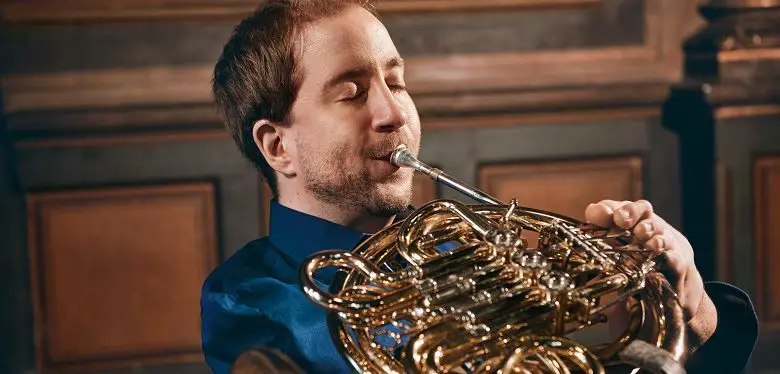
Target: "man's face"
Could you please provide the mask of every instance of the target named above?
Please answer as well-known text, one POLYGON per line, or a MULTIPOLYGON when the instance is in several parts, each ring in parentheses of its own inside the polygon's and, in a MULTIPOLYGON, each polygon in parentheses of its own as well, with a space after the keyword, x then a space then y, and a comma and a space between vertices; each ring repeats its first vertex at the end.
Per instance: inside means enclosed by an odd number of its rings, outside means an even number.
POLYGON ((298 62, 302 78, 299 92, 291 112, 292 124, 290 133, 296 138, 295 147, 289 151, 306 189, 323 202, 376 215, 390 216, 404 209, 411 202, 413 170, 407 168, 399 169, 389 162, 390 154, 398 144, 404 143, 416 156, 420 143, 420 126, 418 112, 405 88, 403 63, 386 29, 375 17, 361 7, 353 6, 334 17, 318 21, 306 27, 298 47, 298 62))

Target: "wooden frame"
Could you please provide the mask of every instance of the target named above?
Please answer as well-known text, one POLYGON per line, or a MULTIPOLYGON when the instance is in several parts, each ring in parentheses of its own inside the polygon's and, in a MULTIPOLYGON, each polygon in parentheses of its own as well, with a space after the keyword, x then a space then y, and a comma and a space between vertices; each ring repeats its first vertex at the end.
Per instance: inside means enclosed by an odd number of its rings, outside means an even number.
MULTIPOLYGON (((485 163, 478 169, 477 185, 484 191, 506 201, 510 198, 498 196, 495 188, 508 181, 516 181, 539 180, 550 176, 577 175, 581 177, 585 175, 619 171, 627 176, 629 181, 624 199, 637 200, 643 198, 643 179, 642 172, 643 162, 641 157, 633 155, 626 156, 604 157, 568 160, 528 161, 517 162, 485 163)), ((529 206, 528 202, 519 201, 520 205, 529 206)), ((575 215, 570 212, 571 216, 577 218, 580 214, 575 215)), ((588 177, 594 179, 598 177, 588 177)), ((566 214, 560 211, 556 212, 566 214)))
POLYGON ((448 11, 471 10, 482 10, 498 8, 534 8, 565 7, 595 5, 603 0, 384 0, 378 4, 379 12, 405 12, 428 11, 448 11))
POLYGON ((53 358, 51 352, 52 346, 48 334, 52 317, 47 314, 49 305, 46 276, 48 256, 46 250, 47 241, 44 235, 48 223, 47 208, 72 205, 78 203, 85 205, 109 202, 125 202, 140 198, 155 200, 162 198, 190 198, 199 200, 200 206, 203 246, 203 269, 206 274, 217 265, 217 239, 215 229, 214 185, 209 182, 196 182, 187 184, 134 187, 113 187, 95 190, 89 189, 67 191, 45 192, 30 195, 27 203, 28 219, 28 245, 31 267, 30 279, 35 327, 36 368, 44 373, 55 372, 74 372, 82 370, 106 370, 135 365, 139 363, 148 364, 198 363, 203 361, 200 347, 181 347, 160 352, 135 351, 119 353, 115 355, 61 357, 57 359, 53 358))
MULTIPOLYGON (((464 54, 407 58, 407 84, 422 111, 451 113, 459 110, 470 111, 527 108, 533 111, 562 103, 570 103, 569 96, 584 89, 589 93, 576 106, 596 105, 628 99, 641 105, 656 105, 666 97, 669 84, 679 80, 682 61, 681 43, 683 19, 690 17, 691 2, 675 0, 646 0, 645 5, 645 41, 642 45, 535 52, 512 52, 485 54, 464 54), (624 92, 616 98, 615 91, 624 92)), ((141 107, 145 106, 210 105, 211 99, 208 87, 212 66, 180 66, 128 69, 118 69, 9 76, 2 81, 6 113, 59 109, 141 107)), ((546 4, 586 4, 594 1, 552 0, 546 4)), ((542 0, 515 0, 517 4, 541 6, 542 0)), ((463 3, 467 0, 439 0, 443 4, 463 3)), ((391 0, 387 3, 411 3, 411 0, 391 0)))
POLYGON ((773 271, 774 265, 771 261, 778 258, 770 258, 770 253, 777 250, 771 246, 778 244, 772 242, 771 233, 773 229, 771 228, 770 209, 772 209, 770 202, 775 203, 780 200, 776 196, 777 192, 770 189, 770 173, 780 173, 780 155, 766 155, 754 161, 753 170, 754 206, 755 232, 755 265, 756 309, 763 327, 767 329, 780 329, 780 319, 778 319, 778 310, 773 310, 771 300, 777 296, 778 290, 774 288, 777 284, 772 284, 769 276, 773 271))

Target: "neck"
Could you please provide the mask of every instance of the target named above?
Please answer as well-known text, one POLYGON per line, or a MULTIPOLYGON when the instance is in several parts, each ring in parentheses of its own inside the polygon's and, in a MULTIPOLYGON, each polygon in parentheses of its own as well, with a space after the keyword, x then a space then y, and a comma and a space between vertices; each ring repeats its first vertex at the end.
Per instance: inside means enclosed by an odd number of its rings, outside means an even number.
POLYGON ((373 215, 357 209, 351 209, 321 201, 308 194, 302 193, 286 193, 279 196, 278 201, 281 205, 343 226, 348 227, 366 234, 373 234, 388 226, 394 222, 395 216, 387 217, 373 215))

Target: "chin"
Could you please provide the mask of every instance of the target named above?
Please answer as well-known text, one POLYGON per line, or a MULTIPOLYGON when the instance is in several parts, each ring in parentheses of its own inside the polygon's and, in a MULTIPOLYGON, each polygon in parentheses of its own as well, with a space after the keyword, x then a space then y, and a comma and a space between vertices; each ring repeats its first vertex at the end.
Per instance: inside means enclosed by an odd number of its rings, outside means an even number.
POLYGON ((378 185, 373 192, 372 200, 373 210, 381 212, 385 215, 391 215, 396 214, 404 210, 411 204, 412 196, 412 187, 410 182, 404 183, 400 183, 398 182, 378 185))
POLYGON ((411 200, 412 193, 411 186, 394 184, 396 185, 391 185, 377 186, 377 189, 375 191, 375 196, 382 200, 404 201, 411 200))
POLYGON ((398 172, 378 184, 377 188, 379 192, 387 196, 394 196, 398 199, 411 199, 413 186, 412 174, 410 173, 398 172))

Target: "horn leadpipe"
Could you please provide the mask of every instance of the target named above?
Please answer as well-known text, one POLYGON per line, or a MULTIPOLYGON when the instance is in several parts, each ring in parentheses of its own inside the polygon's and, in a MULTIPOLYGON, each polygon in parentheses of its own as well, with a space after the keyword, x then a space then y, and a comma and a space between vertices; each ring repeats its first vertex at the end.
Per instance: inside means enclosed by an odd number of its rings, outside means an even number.
POLYGON ((404 144, 400 144, 392 153, 390 161, 395 165, 401 167, 407 167, 412 168, 453 189, 478 201, 486 204, 497 205, 502 205, 501 201, 483 192, 473 188, 467 185, 437 168, 433 168, 415 158, 409 150, 404 144))

